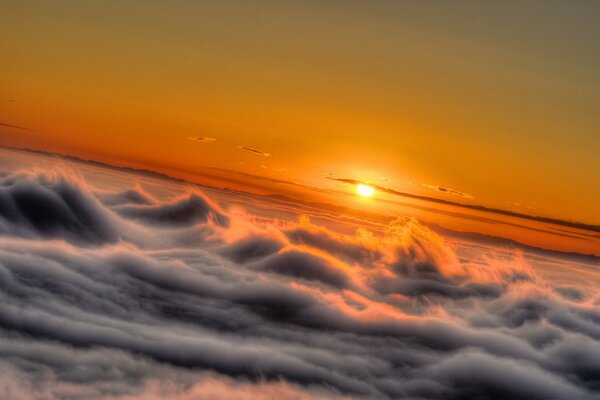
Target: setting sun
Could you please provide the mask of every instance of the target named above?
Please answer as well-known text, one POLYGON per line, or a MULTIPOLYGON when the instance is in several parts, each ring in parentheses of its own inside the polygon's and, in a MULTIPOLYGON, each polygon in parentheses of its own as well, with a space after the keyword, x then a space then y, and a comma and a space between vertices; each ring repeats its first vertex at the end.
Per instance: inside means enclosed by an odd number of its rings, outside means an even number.
POLYGON ((371 197, 374 193, 374 188, 368 185, 362 184, 358 184, 356 188, 357 193, 361 196, 366 197, 371 197))

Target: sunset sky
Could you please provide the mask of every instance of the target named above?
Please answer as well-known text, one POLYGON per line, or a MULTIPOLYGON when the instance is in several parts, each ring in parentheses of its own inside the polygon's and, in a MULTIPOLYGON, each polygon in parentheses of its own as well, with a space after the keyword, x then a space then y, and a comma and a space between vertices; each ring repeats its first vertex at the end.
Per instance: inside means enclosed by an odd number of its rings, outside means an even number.
MULTIPOLYGON (((591 224, 600 224, 600 112, 600 8, 597 2, 409 2, 381 1, 374 4, 353 1, 295 2, 268 1, 248 2, 74 1, 32 2, 26 0, 4 3, 0 23, 0 48, 5 60, 1 66, 0 144, 54 151, 94 159, 150 168, 201 174, 216 168, 319 188, 353 191, 328 177, 365 181, 400 191, 591 224)), ((286 184, 276 187, 263 180, 268 192, 286 191, 286 184)))
POLYGON ((0 319, 0 397, 21 400, 472 400, 600 400, 600 1, 336 0, 0 0, 0 319))

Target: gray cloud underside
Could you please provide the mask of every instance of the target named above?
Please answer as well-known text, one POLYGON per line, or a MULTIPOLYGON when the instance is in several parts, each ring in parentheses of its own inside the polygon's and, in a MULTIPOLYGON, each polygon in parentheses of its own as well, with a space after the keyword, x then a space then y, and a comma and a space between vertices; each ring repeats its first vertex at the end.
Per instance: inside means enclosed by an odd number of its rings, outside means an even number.
POLYGON ((364 233, 356 236, 341 235, 306 222, 288 223, 280 227, 257 225, 220 209, 212 200, 195 191, 161 203, 138 188, 119 193, 97 194, 79 179, 61 171, 44 173, 14 172, 0 179, 0 387, 18 398, 190 398, 211 388, 229 398, 240 392, 295 398, 351 397, 361 398, 468 399, 589 399, 600 398, 600 313, 597 299, 577 287, 555 287, 539 278, 522 259, 461 266, 451 247, 414 220, 402 220, 387 229, 380 239, 364 233))

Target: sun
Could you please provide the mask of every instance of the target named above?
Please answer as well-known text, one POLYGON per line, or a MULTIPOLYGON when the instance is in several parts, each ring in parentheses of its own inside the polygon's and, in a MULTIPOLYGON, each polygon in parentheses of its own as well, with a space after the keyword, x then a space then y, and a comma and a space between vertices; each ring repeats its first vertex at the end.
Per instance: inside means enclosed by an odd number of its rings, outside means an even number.
POLYGON ((374 188, 368 185, 364 184, 359 184, 356 186, 356 190, 359 195, 365 197, 370 197, 374 194, 375 190, 374 188))

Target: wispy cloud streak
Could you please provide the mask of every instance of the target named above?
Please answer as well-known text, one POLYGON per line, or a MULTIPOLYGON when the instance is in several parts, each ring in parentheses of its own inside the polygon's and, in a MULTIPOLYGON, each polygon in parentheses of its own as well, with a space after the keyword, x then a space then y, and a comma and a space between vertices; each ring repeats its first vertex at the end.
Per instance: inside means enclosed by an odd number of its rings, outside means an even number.
POLYGON ((265 157, 269 157, 270 155, 270 154, 257 149, 245 146, 238 146, 239 149, 259 155, 265 157))

